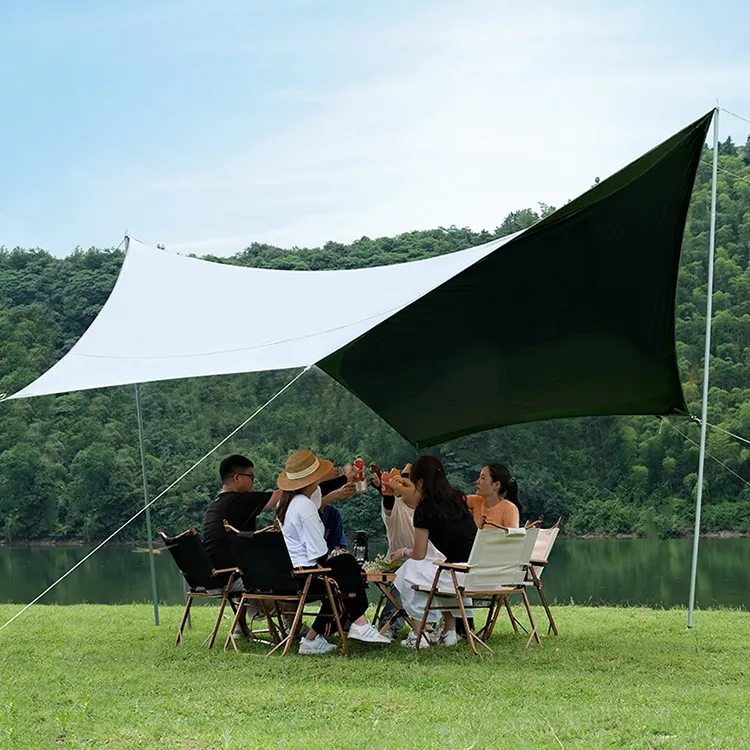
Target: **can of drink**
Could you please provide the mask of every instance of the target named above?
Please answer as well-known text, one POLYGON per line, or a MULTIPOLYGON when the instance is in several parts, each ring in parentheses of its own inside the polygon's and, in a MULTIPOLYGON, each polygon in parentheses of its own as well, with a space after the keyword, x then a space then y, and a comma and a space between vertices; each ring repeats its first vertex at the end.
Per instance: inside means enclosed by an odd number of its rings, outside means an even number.
POLYGON ((360 456, 353 462, 354 474, 353 480, 356 492, 360 493, 367 491, 367 482, 365 472, 365 462, 360 456))

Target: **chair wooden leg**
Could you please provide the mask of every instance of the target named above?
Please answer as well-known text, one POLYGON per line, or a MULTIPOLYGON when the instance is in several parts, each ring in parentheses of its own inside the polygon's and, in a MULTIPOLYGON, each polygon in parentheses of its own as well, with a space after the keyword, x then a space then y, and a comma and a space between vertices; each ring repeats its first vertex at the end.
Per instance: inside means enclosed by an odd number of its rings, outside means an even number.
POLYGON ((497 603, 497 596, 493 595, 489 603, 487 610, 487 614, 484 626, 477 632, 482 638, 487 639, 489 630, 490 624, 492 620, 497 603))
POLYGON ((272 610, 268 605, 265 599, 260 600, 260 605, 266 618, 268 627, 268 632, 273 642, 278 643, 280 639, 278 633, 278 631, 272 617, 272 610))
POLYGON ((323 580, 331 607, 340 639, 340 643, 342 650, 345 655, 348 655, 347 641, 340 618, 338 605, 334 597, 329 578, 326 575, 323 580))
POLYGON ((469 625, 465 609, 462 594, 458 582, 455 570, 451 569, 450 571, 458 603, 466 634, 466 638, 473 653, 479 655, 474 642, 475 637, 469 625))
MULTIPOLYGON (((293 617, 292 628, 288 631, 286 631, 285 626, 282 625, 282 630, 283 636, 276 645, 271 648, 267 654, 269 656, 282 647, 285 649, 284 653, 288 653, 290 645, 293 641, 297 626, 295 626, 296 616, 299 611, 300 619, 304 610, 304 598, 300 597, 295 612, 295 617, 293 617)), ((279 622, 282 623, 281 614, 277 603, 277 611, 279 614, 279 622)))
POLYGON ((534 639, 538 645, 541 645, 540 637, 532 613, 529 600, 524 588, 521 593, 526 609, 531 628, 531 633, 526 644, 527 649, 531 642, 534 639))
POLYGON ((297 608, 289 634, 288 634, 284 648, 283 655, 287 655, 290 649, 295 634, 299 626, 304 608, 305 603, 312 579, 309 574, 307 577, 300 596, 299 604, 297 608))
MULTIPOLYGON (((488 617, 487 627, 483 633, 484 640, 489 640, 493 632, 498 618, 501 611, 501 604, 503 603, 495 598, 493 612, 491 621, 488 617)), ((501 599, 506 599, 506 597, 502 594, 501 599)))
POLYGON ((507 596, 503 596, 505 606, 515 633, 518 634, 519 632, 518 622, 513 613, 507 596))
POLYGON ((274 608, 278 622, 278 626, 280 631, 282 640, 286 638, 287 634, 286 626, 284 622, 284 613, 281 609, 279 600, 276 600, 274 608))
POLYGON ((244 595, 240 600, 240 601, 231 624, 224 646, 224 651, 227 651, 230 643, 231 643, 235 652, 239 651, 238 650, 234 634, 234 630, 241 617, 244 613, 245 605, 244 595))
MULTIPOLYGON (((416 636, 416 649, 419 650, 421 646, 421 640, 426 628, 427 618, 436 592, 439 585, 439 580, 441 573, 440 569, 438 568, 434 578, 432 586, 429 593, 422 619, 420 622, 416 636)), ((429 644, 429 640, 425 637, 425 641, 429 644)))
POLYGON ((541 585, 538 585, 537 588, 538 593, 548 619, 549 624, 548 629, 548 634, 552 631, 556 637, 558 634, 558 630, 555 622, 545 597, 542 590, 541 585))
POLYGON ((179 627, 175 645, 178 646, 182 644, 183 638, 183 633, 185 625, 189 616, 190 610, 192 603, 193 598, 188 592, 186 605, 181 623, 179 627))
POLYGON ((210 650, 213 646, 219 630, 223 616, 227 603, 227 594, 222 598, 221 602, 218 615, 215 621, 214 626, 208 641, 208 647, 210 650))

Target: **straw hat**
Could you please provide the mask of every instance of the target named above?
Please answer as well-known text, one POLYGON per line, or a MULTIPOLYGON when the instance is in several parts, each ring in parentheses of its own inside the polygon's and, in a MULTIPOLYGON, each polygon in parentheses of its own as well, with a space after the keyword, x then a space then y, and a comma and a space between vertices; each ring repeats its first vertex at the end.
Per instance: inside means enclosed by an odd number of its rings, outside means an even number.
POLYGON ((310 450, 302 450, 294 453, 287 459, 284 470, 277 479, 277 484, 280 489, 287 491, 294 491, 320 481, 333 470, 333 462, 326 460, 320 461, 310 450))

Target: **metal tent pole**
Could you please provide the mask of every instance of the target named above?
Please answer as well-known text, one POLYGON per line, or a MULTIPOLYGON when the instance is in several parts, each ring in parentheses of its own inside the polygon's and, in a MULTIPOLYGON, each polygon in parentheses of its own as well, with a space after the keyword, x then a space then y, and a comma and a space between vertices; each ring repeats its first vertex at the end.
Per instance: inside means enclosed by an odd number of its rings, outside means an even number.
POLYGON ((152 532, 148 494, 146 468, 144 445, 142 421, 139 384, 135 383, 135 391, 136 407, 141 460, 143 489, 147 535, 153 600, 155 625, 159 626, 159 617, 157 587, 156 582, 154 552, 153 547, 152 532))
POLYGON ((709 250, 707 296, 706 329, 703 382, 702 411, 699 458, 699 468, 692 559, 687 627, 692 628, 693 622, 701 514, 703 492, 707 420, 707 406, 709 386, 713 288, 717 191, 718 139, 719 112, 717 107, 714 112, 713 129, 713 158, 709 250))

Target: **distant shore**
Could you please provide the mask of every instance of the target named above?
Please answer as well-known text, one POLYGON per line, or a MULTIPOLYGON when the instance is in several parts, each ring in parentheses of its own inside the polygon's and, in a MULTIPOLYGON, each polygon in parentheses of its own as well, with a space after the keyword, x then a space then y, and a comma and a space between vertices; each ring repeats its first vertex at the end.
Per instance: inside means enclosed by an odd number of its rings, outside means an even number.
MULTIPOLYGON (((17 547, 82 547, 94 545, 98 542, 79 539, 67 539, 65 540, 22 540, 9 543, 4 540, 0 542, 0 548, 17 547)), ((594 540, 613 539, 650 539, 648 536, 631 533, 623 533, 609 534, 603 533, 565 534, 561 532, 560 539, 594 540)), ((745 538, 750 537, 750 532, 744 531, 725 530, 701 533, 701 538, 745 538)), ((148 544, 146 540, 125 541, 119 540, 112 540, 108 546, 133 547, 142 548, 145 553, 148 544)), ((369 542, 386 543, 385 537, 371 536, 369 542)), ((672 538, 691 539, 693 534, 683 534, 672 538)), ((158 550, 163 547, 160 542, 154 542, 154 548, 158 550)))

